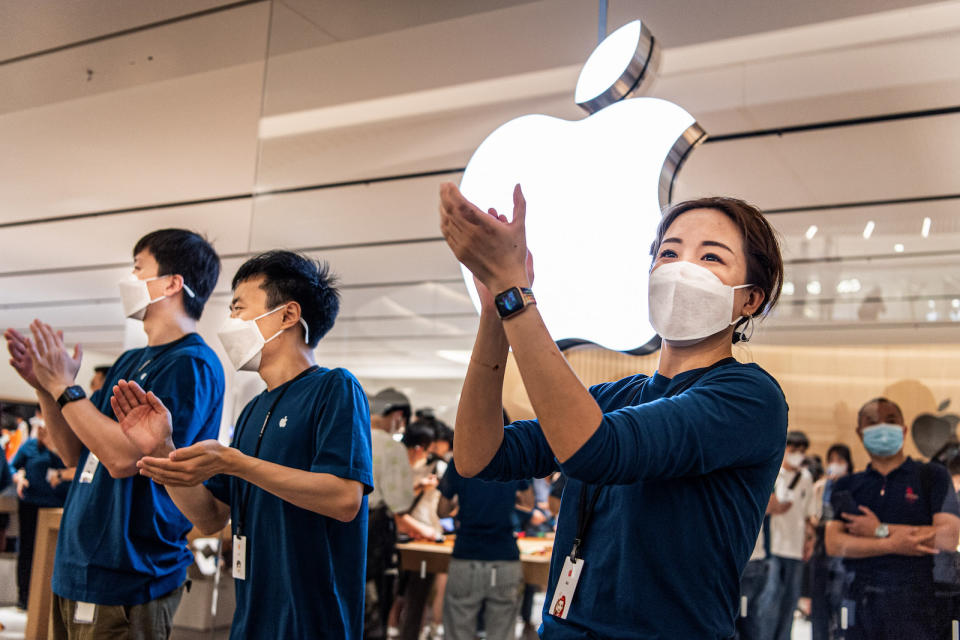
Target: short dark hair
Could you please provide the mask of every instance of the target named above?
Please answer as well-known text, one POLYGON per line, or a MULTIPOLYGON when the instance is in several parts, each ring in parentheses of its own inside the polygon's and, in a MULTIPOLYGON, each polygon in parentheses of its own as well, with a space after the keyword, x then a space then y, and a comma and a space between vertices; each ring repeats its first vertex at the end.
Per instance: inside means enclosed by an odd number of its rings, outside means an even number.
POLYGON ((232 289, 236 289, 239 284, 260 276, 264 278, 260 288, 266 292, 268 308, 273 308, 290 301, 297 302, 301 309, 301 316, 309 328, 308 346, 315 348, 319 341, 333 326, 339 310, 340 298, 336 278, 330 271, 329 265, 325 262, 314 260, 300 254, 284 250, 272 250, 258 255, 246 261, 237 271, 232 282, 232 289))
POLYGON ((220 259, 213 247, 205 238, 194 232, 182 229, 161 229, 143 236, 136 244, 133 250, 134 257, 146 249, 158 263, 158 275, 181 275, 186 286, 195 294, 191 297, 185 289, 182 297, 185 311, 194 320, 200 319, 205 304, 212 293, 218 280, 221 266, 220 259))
POLYGON ((858 411, 857 418, 857 426, 858 430, 866 408, 874 404, 886 404, 891 406, 896 409, 902 419, 904 418, 902 410, 897 403, 885 397, 876 397, 863 404, 858 411))
POLYGON ((826 458, 828 462, 831 456, 836 455, 844 459, 848 466, 848 472, 853 474, 854 467, 850 448, 846 445, 841 443, 838 443, 831 446, 827 451, 826 458))
MULTIPOLYGON (((743 239, 747 271, 747 283, 759 288, 764 293, 764 300, 752 317, 767 316, 779 300, 784 277, 784 268, 778 235, 760 209, 740 199, 727 197, 704 197, 674 204, 665 211, 658 226, 650 252, 655 261, 660 246, 670 225, 682 214, 695 209, 713 209, 721 212, 734 222, 741 232, 743 239)), ((737 329, 749 320, 745 318, 737 322, 737 329)), ((735 330, 734 343, 740 338, 735 330)))
POLYGON ((418 419, 406 426, 402 439, 403 445, 409 449, 419 446, 423 448, 429 447, 436 440, 436 434, 434 421, 428 420, 418 419))
POLYGON ((806 450, 809 446, 809 440, 805 433, 801 431, 796 430, 787 432, 786 445, 789 446, 801 447, 806 450))
POLYGON ((94 367, 94 373, 99 374, 106 375, 109 371, 112 365, 99 365, 94 367))

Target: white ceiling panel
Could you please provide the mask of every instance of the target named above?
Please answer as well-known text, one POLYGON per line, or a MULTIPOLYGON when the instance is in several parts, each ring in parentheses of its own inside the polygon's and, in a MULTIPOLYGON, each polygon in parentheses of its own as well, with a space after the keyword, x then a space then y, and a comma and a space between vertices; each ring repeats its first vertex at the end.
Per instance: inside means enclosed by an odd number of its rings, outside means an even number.
POLYGON ((953 141, 960 139, 960 114, 955 114, 795 133, 782 136, 768 136, 704 144, 693 152, 683 169, 677 192, 678 200, 698 194, 727 194, 742 197, 767 209, 960 193, 960 156, 953 141))

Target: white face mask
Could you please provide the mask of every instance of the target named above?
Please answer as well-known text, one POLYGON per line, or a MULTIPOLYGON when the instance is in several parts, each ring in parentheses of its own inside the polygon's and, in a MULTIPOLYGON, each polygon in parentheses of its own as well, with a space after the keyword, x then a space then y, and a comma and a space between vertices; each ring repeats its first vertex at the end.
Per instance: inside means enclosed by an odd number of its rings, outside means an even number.
POLYGON ((801 467, 805 460, 805 456, 804 453, 798 452, 792 452, 794 453, 787 454, 785 458, 786 462, 793 468, 797 468, 801 467))
POLYGON ((734 290, 752 286, 748 284, 733 286, 725 285, 716 275, 706 268, 687 261, 676 261, 659 266, 650 274, 648 286, 648 303, 650 324, 662 338, 678 346, 686 346, 695 344, 738 322, 744 316, 739 316, 731 322, 734 302, 734 290))
MULTIPOLYGON (((153 303, 163 299, 168 296, 161 296, 155 299, 151 299, 147 283, 167 276, 158 276, 141 280, 131 273, 128 278, 118 283, 122 305, 125 317, 138 320, 143 320, 148 306, 153 303)), ((190 297, 195 297, 194 293, 184 282, 183 289, 190 297)))
POLYGON ((848 465, 845 463, 829 463, 826 469, 826 473, 828 477, 832 478, 836 478, 846 474, 848 470, 848 465))
MULTIPOLYGON (((263 347, 282 333, 283 329, 265 340, 256 321, 285 308, 280 306, 250 320, 228 317, 224 322, 218 332, 218 336, 229 358, 236 369, 240 371, 259 371, 263 347)), ((300 322, 305 331, 305 342, 309 345, 309 330, 306 321, 301 317, 300 322)))

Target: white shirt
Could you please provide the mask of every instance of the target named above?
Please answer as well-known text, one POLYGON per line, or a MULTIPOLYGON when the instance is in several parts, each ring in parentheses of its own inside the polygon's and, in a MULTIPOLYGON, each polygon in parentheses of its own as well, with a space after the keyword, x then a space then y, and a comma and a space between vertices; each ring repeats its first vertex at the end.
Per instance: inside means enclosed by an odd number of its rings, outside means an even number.
POLYGON ((395 441, 389 433, 380 429, 371 429, 372 465, 374 483, 374 488, 368 499, 369 508, 374 509, 385 504, 394 513, 408 509, 413 501, 413 478, 405 446, 399 442, 395 441))
POLYGON ((808 518, 815 518, 817 514, 817 507, 814 495, 812 477, 806 469, 791 471, 781 467, 775 485, 774 492, 779 502, 791 502, 792 506, 786 513, 770 516, 770 548, 773 555, 797 560, 802 559, 805 536, 805 524, 808 518), (789 488, 798 472, 800 476, 793 488, 789 488))

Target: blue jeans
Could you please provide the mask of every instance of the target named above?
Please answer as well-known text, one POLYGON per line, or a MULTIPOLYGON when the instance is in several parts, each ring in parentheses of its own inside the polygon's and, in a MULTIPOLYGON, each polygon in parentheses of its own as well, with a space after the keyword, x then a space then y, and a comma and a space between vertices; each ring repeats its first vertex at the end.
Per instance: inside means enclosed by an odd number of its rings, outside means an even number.
POLYGON ((761 636, 770 640, 790 640, 793 618, 801 588, 803 561, 771 555, 768 561, 768 571, 766 584, 758 600, 758 607, 760 611, 761 636))
POLYGON ((744 569, 740 582, 741 590, 741 601, 736 622, 736 640, 765 640, 760 625, 762 621, 759 605, 759 597, 766 584, 768 568, 767 560, 754 560, 749 562, 744 569))

